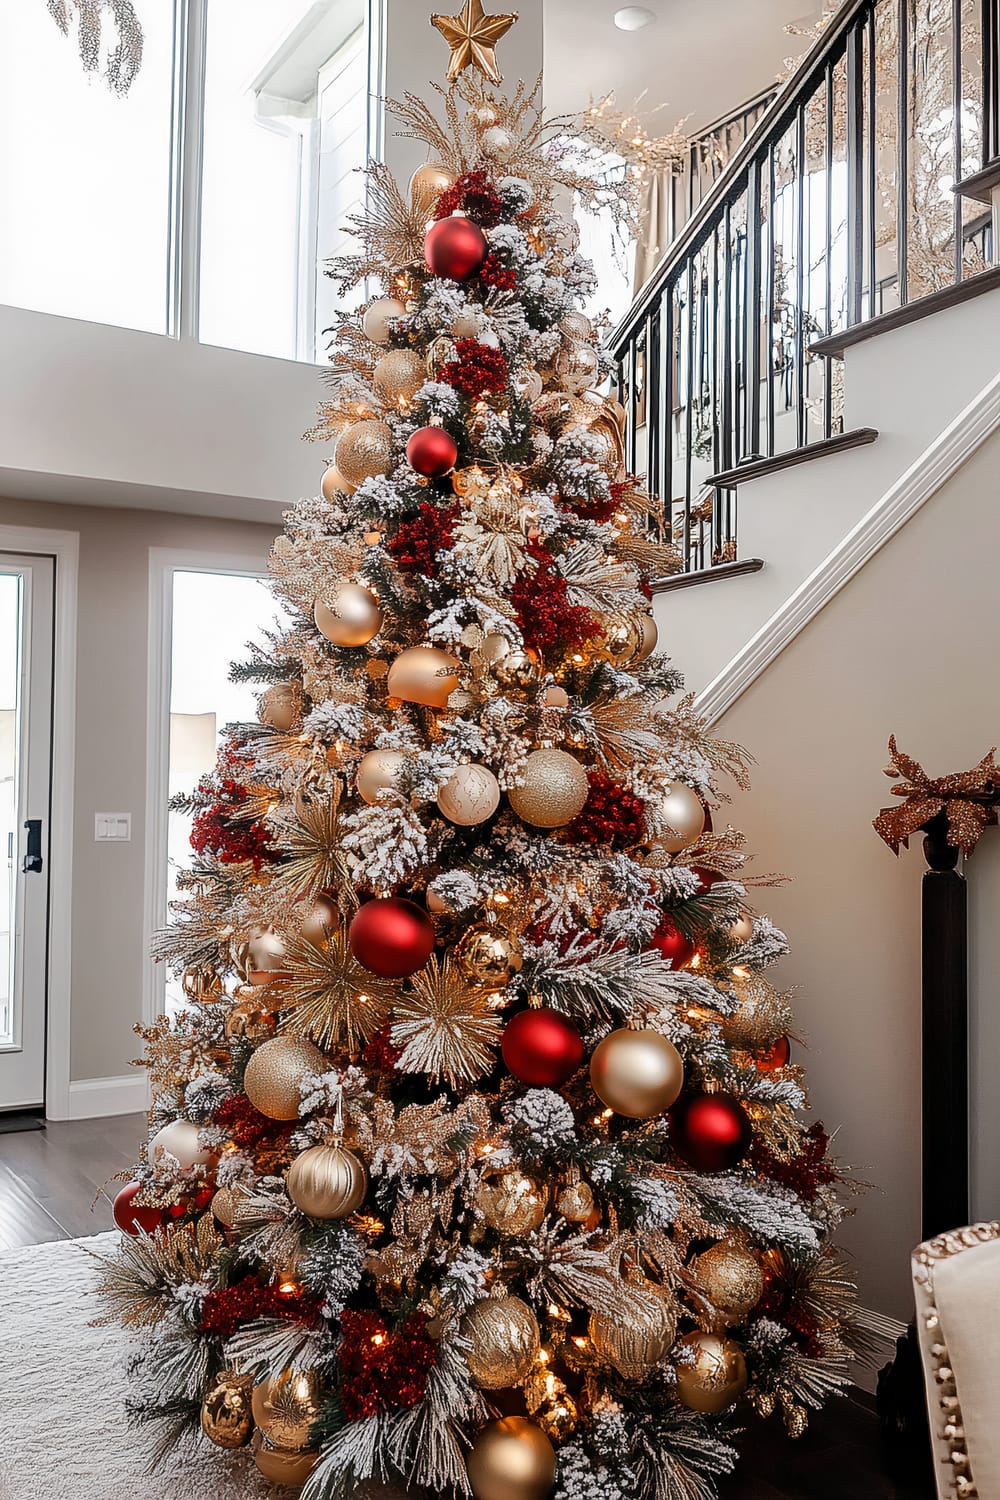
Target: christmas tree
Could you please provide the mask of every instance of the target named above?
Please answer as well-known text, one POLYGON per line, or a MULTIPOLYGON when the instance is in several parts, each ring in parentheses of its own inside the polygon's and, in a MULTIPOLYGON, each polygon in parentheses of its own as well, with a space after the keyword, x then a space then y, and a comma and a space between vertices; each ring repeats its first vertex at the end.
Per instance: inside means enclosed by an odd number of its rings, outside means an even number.
POLYGON ((648 580, 677 566, 657 503, 623 467, 622 409, 598 389, 609 371, 597 331, 579 305, 595 289, 572 223, 572 194, 627 203, 627 187, 591 175, 586 130, 543 119, 534 89, 497 92, 493 47, 504 22, 471 1, 462 17, 441 22, 454 51, 442 116, 413 96, 395 106, 403 131, 427 143, 432 158, 402 194, 384 167, 372 165, 357 257, 332 267, 344 289, 367 288, 363 309, 341 316, 319 433, 336 446, 319 495, 296 506, 272 554, 273 587, 293 614, 291 629, 233 672, 261 685, 260 723, 231 726, 216 768, 190 799, 195 859, 155 954, 184 976, 184 1011, 143 1030, 153 1091, 149 1141, 114 1210, 127 1235, 103 1274, 109 1314, 142 1331, 131 1415, 185 1445, 205 1494, 216 1444, 312 1500, 361 1495, 367 1482, 478 1500, 697 1500, 736 1462, 731 1437, 750 1407, 799 1431, 870 1337, 829 1236, 842 1214, 823 1128, 808 1123, 786 999, 763 974, 787 949, 782 933, 748 907, 744 840, 718 817, 725 777, 745 774, 741 752, 706 735, 671 663, 657 651, 648 580))

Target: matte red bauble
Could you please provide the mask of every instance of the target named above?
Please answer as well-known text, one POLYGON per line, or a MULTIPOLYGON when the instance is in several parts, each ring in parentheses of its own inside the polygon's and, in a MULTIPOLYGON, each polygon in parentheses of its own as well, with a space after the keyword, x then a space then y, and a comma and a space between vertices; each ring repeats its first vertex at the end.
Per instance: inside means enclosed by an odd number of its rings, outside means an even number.
POLYGON ((770 1049, 755 1059, 755 1064, 758 1071, 762 1073, 772 1073, 784 1067, 790 1060, 790 1042, 789 1037, 782 1035, 770 1049))
POLYGON ((458 448, 450 434, 443 427, 431 425, 418 429, 408 440, 406 454, 408 462, 417 473, 427 478, 439 478, 450 472, 454 467, 458 457, 458 448))
POLYGON ((505 1064, 513 1075, 526 1084, 542 1087, 558 1087, 569 1079, 582 1064, 584 1050, 582 1038, 574 1025, 560 1013, 550 1008, 529 1008, 511 1018, 503 1034, 502 1051, 505 1064))
POLYGON ((165 1214, 161 1209, 151 1206, 134 1205, 134 1197, 143 1189, 141 1184, 134 1182, 122 1188, 115 1197, 113 1207, 113 1214, 115 1222, 121 1230, 136 1237, 142 1230, 148 1234, 154 1233, 165 1221, 165 1214))
POLYGON ((393 897, 372 900, 361 906, 351 922, 349 933, 350 948, 358 962, 375 974, 388 978, 403 978, 414 974, 426 963, 434 947, 435 933, 429 918, 423 909, 407 899, 393 897))
POLYGON ((487 253, 487 241, 480 228, 465 216, 457 214, 434 223, 428 230, 425 239, 425 258, 430 269, 435 276, 462 282, 477 274, 482 267, 487 253))
POLYGON ((698 1171, 719 1171, 730 1170, 739 1164, 749 1148, 752 1133, 749 1119, 741 1103, 727 1093, 707 1094, 694 1093, 682 1097, 669 1112, 671 1142, 678 1156, 698 1171))
POLYGON ((684 935, 669 917, 664 916, 652 937, 651 942, 665 960, 669 960, 674 970, 680 969, 694 957, 696 951, 696 945, 684 935))

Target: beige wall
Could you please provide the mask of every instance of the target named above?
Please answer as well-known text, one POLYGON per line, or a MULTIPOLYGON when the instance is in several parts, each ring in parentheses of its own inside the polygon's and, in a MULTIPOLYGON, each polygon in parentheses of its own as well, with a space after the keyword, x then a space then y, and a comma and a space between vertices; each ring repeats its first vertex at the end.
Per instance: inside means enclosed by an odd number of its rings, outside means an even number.
POLYGON ((124 1076, 138 1046, 131 1030, 142 1009, 144 859, 145 845, 148 572, 150 547, 259 555, 263 568, 274 532, 271 526, 151 512, 53 505, 0 499, 0 523, 75 531, 80 533, 76 746, 73 877, 71 1080, 124 1076), (129 811, 132 815, 132 842, 99 846, 94 841, 94 811, 129 811))
MULTIPOLYGON (((796 1016, 811 1048, 805 1056, 815 1110, 837 1134, 837 1154, 873 1185, 842 1237, 856 1255, 867 1304, 901 1317, 909 1316, 908 1254, 919 1237, 920 1061, 919 886, 923 865, 918 839, 897 861, 869 826, 893 784, 882 775, 889 733, 933 775, 968 768, 1000 739, 1000 704, 995 686, 1000 634, 995 556, 1000 439, 993 439, 834 599, 720 721, 719 731, 747 746, 757 758, 752 794, 737 797, 732 821, 747 831, 758 871, 785 871, 794 883, 756 898, 790 936, 793 951, 776 972, 782 985, 797 987, 796 1016)), ((994 970, 1000 947, 995 935, 1000 899, 1000 834, 991 831, 973 860, 972 895, 975 1213, 992 1218, 1000 1213, 1000 1126, 992 1081, 1000 1061, 994 970)))

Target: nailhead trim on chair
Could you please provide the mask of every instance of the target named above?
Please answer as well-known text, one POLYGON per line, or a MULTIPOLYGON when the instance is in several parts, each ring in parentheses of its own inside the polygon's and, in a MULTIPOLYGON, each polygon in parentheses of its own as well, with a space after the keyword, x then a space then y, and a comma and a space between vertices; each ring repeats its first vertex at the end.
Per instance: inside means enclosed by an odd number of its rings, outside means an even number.
POLYGON ((961 1411, 953 1371, 941 1330, 940 1320, 934 1296, 934 1270, 937 1263, 967 1250, 1000 1238, 1000 1221, 992 1221, 949 1232, 924 1243, 914 1252, 914 1260, 922 1269, 917 1274, 931 1305, 924 1317, 925 1329, 936 1341, 929 1347, 934 1364, 934 1379, 939 1389, 938 1403, 942 1424, 939 1434, 949 1447, 949 1459, 954 1475, 953 1483, 959 1500, 975 1500, 979 1493, 972 1474, 961 1411))

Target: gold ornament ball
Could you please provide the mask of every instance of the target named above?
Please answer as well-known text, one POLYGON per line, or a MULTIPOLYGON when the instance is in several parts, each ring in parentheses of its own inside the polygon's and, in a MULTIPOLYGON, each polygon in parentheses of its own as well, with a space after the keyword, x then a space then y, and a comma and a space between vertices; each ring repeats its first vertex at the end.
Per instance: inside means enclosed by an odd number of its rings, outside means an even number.
POLYGON ((286 953, 284 941, 281 935, 273 926, 263 928, 259 927, 252 930, 248 943, 249 967, 251 971, 268 972, 281 972, 285 964, 286 953))
POLYGON ((235 1196, 232 1190, 228 1188, 219 1188, 213 1195, 210 1205, 210 1210, 214 1218, 227 1229, 232 1228, 235 1222, 236 1208, 237 1206, 235 1196))
POLYGON ((435 915, 443 915, 451 910, 450 905, 433 885, 428 885, 426 892, 426 904, 428 912, 435 915))
POLYGON ((252 1413, 258 1429, 272 1447, 286 1452, 297 1453, 304 1449, 320 1408, 321 1383, 316 1372, 310 1369, 287 1369, 275 1379, 266 1379, 255 1386, 252 1395, 252 1413))
POLYGON ((662 836, 661 845, 667 852, 678 853, 697 842, 704 830, 706 818, 706 810, 698 794, 684 783, 674 782, 660 804, 662 820, 668 825, 671 832, 662 836))
POLYGON ((300 1082, 309 1073, 324 1073, 327 1069, 327 1059, 318 1048, 306 1040, 288 1035, 279 1035, 261 1044, 250 1057, 244 1074, 244 1090, 251 1103, 258 1111, 272 1119, 287 1121, 298 1119, 300 1096, 300 1082))
POLYGON ((677 1099, 682 1089, 684 1076, 683 1062, 677 1050, 669 1040, 656 1031, 621 1029, 604 1038, 595 1049, 590 1064, 591 1083, 599 1099, 618 1114, 631 1119, 649 1119, 665 1112, 677 1099))
POLYGON ((373 376, 374 384, 386 399, 396 405, 403 405, 409 402, 427 379, 425 360, 412 349, 394 349, 385 354, 376 366, 373 376))
POLYGON ((624 1316, 591 1312, 588 1332, 597 1354, 613 1365, 627 1380, 643 1380, 665 1356, 675 1340, 678 1308, 675 1296, 666 1288, 641 1279, 627 1282, 628 1310, 624 1316))
POLYGON ((251 1407, 251 1379, 231 1371, 222 1371, 203 1399, 200 1418, 202 1432, 214 1444, 224 1449, 236 1449, 242 1447, 249 1441, 253 1428, 253 1419, 251 1407))
POLYGON ((295 1490, 301 1490, 315 1468, 319 1458, 319 1450, 303 1450, 291 1453, 274 1448, 259 1439, 255 1439, 254 1454, 255 1463, 260 1473, 273 1484, 295 1490))
POLYGON ((710 1415, 718 1415, 733 1405, 746 1389, 747 1371, 742 1348, 734 1341, 711 1332, 692 1332, 681 1338, 675 1348, 683 1357, 677 1362, 677 1394, 682 1403, 693 1411, 710 1415))
POLYGON ((480 315, 475 308, 471 307, 461 313, 453 320, 450 331, 454 339, 462 339, 477 338, 481 327, 480 315))
POLYGON ((519 1237, 536 1229, 545 1217, 546 1195, 534 1181, 515 1169, 510 1169, 486 1179, 481 1183, 476 1195, 476 1204, 487 1224, 501 1234, 511 1237, 519 1237))
POLYGON ((558 685, 547 687, 544 694, 544 706, 563 709, 569 707, 570 699, 565 689, 558 685))
POLYGON ((460 663, 446 652, 430 646, 419 646, 406 649, 395 659, 390 667, 387 679, 388 695, 405 701, 437 708, 446 708, 450 694, 460 685, 456 674, 460 663))
POLYGON ((658 628, 652 612, 644 612, 640 617, 641 642, 640 647, 635 659, 636 663, 646 660, 656 649, 658 641, 658 628))
POLYGON ((513 649, 506 637, 498 633, 492 633, 484 636, 478 648, 478 656, 488 664, 495 665, 510 655, 513 649))
POLYGON ((524 651, 516 648, 508 651, 493 664, 492 673, 503 688, 528 691, 537 681, 539 674, 537 666, 524 651))
POLYGON ((297 683, 278 683, 265 690, 259 697, 259 717, 262 723, 281 732, 286 732, 292 729, 298 721, 300 710, 300 695, 297 683))
POLYGON ((551 1442, 538 1425, 523 1417, 509 1416, 491 1423, 480 1432, 466 1460, 469 1480, 476 1500, 546 1500, 554 1484, 556 1475, 556 1457, 551 1442))
POLYGON ((560 1191, 556 1199, 556 1209, 567 1221, 575 1223, 585 1223, 594 1212, 595 1204, 593 1192, 588 1183, 580 1181, 566 1184, 560 1191))
POLYGON ((336 445, 335 456, 336 466, 349 484, 358 487, 367 479, 387 474, 392 466, 393 435, 387 423, 378 419, 366 419, 353 424, 342 433, 336 445))
POLYGON ((555 1393, 534 1410, 533 1417, 545 1434, 557 1443, 562 1443, 574 1432, 578 1421, 578 1409, 576 1404, 564 1388, 555 1393))
POLYGON ((386 749, 377 749, 366 754, 359 763, 357 773, 356 782, 358 793, 365 802, 371 805, 376 803, 382 790, 393 787, 407 757, 403 752, 386 749))
POLYGON ((699 1303, 699 1313, 710 1332, 722 1332, 725 1328, 742 1323, 764 1293, 764 1278, 760 1263, 747 1246, 728 1237, 711 1247, 693 1260, 690 1268, 699 1288, 712 1304, 712 1312, 703 1312, 699 1303))
POLYGON ((496 108, 487 102, 476 107, 472 112, 475 123, 480 130, 485 130, 495 125, 499 118, 496 108))
POLYGON ((643 634, 639 616, 634 615, 624 615, 607 619, 602 626, 603 640, 603 649, 613 664, 620 666, 628 666, 636 661, 642 644, 643 634))
POLYGON ((375 344, 384 345, 388 343, 391 335, 389 324, 406 316, 406 307, 395 298, 384 298, 374 301, 364 313, 362 322, 363 330, 368 339, 375 344))
POLYGON ((529 825, 542 828, 563 827, 581 812, 589 794, 589 782, 585 768, 571 755, 555 748, 537 750, 528 755, 523 768, 523 784, 509 790, 508 799, 516 815, 529 825))
POLYGON ((217 1160, 214 1151, 199 1144, 200 1126, 189 1121, 177 1119, 161 1127, 152 1138, 149 1145, 149 1158, 155 1169, 187 1170, 196 1165, 209 1166, 217 1160))
POLYGON ((515 141, 510 132, 500 125, 493 125, 483 131, 480 138, 481 145, 484 153, 498 161, 507 161, 513 153, 515 146, 515 141))
POLYGON ((331 935, 338 929, 340 922, 339 910, 332 898, 322 891, 313 900, 300 902, 295 910, 300 935, 306 941, 321 948, 327 944, 331 935))
POLYGON ((455 183, 455 175, 439 162, 430 162, 419 167, 410 178, 409 187, 410 200, 415 214, 422 218, 429 218, 437 204, 438 198, 455 183))
POLYGON ((504 988, 523 966, 523 957, 516 941, 506 928, 495 924, 477 923, 465 932, 454 950, 459 967, 465 978, 480 991, 495 993, 504 988))
POLYGON ((544 389, 544 383, 540 374, 534 369, 528 369, 518 378, 518 388, 525 401, 531 405, 541 397, 544 389))
POLYGON ((586 341, 592 336, 594 330, 592 321, 584 313, 573 311, 564 316, 558 323, 558 330, 571 340, 586 341))
POLYGON ((314 621, 323 636, 337 647, 358 648, 367 644, 382 627, 383 617, 377 601, 370 590, 358 584, 347 582, 340 585, 327 596, 317 598, 314 605, 314 621))
POLYGON ((273 1012, 259 1001, 246 998, 234 1004, 225 1020, 225 1033, 227 1040, 241 1039, 255 1043, 263 1040, 274 1033, 275 1025, 275 1017, 273 1012))
POLYGON ((588 344, 573 341, 566 343, 556 356, 553 367, 555 372, 565 389, 576 395, 580 395, 591 388, 598 377, 599 363, 596 351, 588 344))
POLYGON ((528 1376, 540 1349, 540 1330, 532 1309, 517 1296, 488 1297, 476 1303, 461 1320, 460 1333, 472 1346, 465 1355, 473 1378, 480 1388, 488 1390, 506 1389, 519 1384, 528 1376))
POLYGON ((500 788, 496 777, 487 767, 477 764, 462 765, 438 793, 437 804, 442 814, 456 825, 469 827, 475 826, 487 820, 496 812, 500 799, 500 788))
POLYGON ((292 1162, 286 1177, 287 1191, 293 1203, 310 1218, 321 1220, 343 1219, 356 1211, 364 1200, 367 1190, 367 1173, 361 1160, 352 1152, 339 1145, 316 1145, 305 1150, 292 1162))
POLYGON ((328 502, 335 503, 351 492, 352 488, 340 473, 335 464, 331 463, 326 469, 323 476, 321 487, 322 495, 328 502))
POLYGON ((742 913, 728 929, 727 935, 731 943, 735 946, 740 946, 750 941, 753 936, 753 918, 748 914, 742 913))

